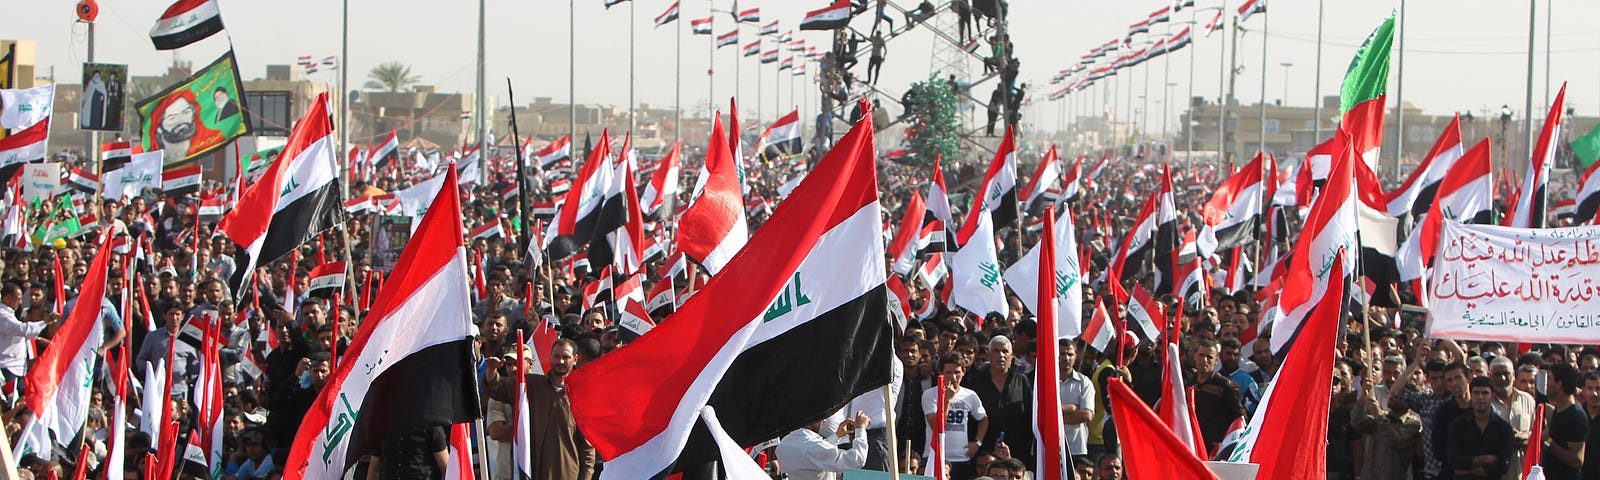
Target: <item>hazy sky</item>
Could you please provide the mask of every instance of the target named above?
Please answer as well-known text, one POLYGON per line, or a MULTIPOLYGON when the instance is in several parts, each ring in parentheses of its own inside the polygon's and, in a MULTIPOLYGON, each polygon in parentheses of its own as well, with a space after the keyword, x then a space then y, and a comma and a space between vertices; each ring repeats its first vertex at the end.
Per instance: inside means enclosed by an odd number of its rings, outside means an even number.
MULTIPOLYGON (((1407 6, 1404 99, 1433 113, 1509 105, 1521 112, 1525 82, 1529 2, 1508 0, 1411 1, 1407 6)), ((473 90, 477 16, 476 1, 350 0, 350 83, 358 87, 374 64, 396 60, 412 65, 423 82, 451 92, 473 90)), ((512 79, 522 104, 544 95, 567 101, 569 2, 488 0, 488 83, 491 96, 503 98, 506 77, 512 79)), ((1013 0, 1011 30, 1023 68, 1022 78, 1041 96, 1054 88, 1044 86, 1051 75, 1097 45, 1124 34, 1127 26, 1166 4, 1166 0, 1013 0)), ((245 78, 262 77, 266 64, 292 64, 300 54, 322 59, 340 51, 340 3, 332 0, 220 0, 223 15, 245 78)), ((1288 104, 1306 105, 1314 99, 1318 2, 1307 0, 1275 0, 1267 17, 1251 18, 1237 54, 1244 68, 1236 95, 1252 103, 1261 94, 1261 30, 1270 29, 1265 87, 1268 100, 1285 97, 1285 61, 1294 63, 1287 73, 1288 104)), ((1553 3, 1551 83, 1570 82, 1568 101, 1584 117, 1600 111, 1600 25, 1600 3, 1592 0, 1540 0, 1534 101, 1538 110, 1545 99, 1545 7, 1553 3)), ((656 29, 651 20, 673 3, 667 0, 635 0, 635 95, 638 102, 670 106, 674 100, 675 37, 682 33, 683 102, 690 107, 706 102, 709 36, 690 36, 687 24, 656 29)), ((600 0, 577 0, 577 100, 581 103, 627 104, 629 71, 629 3, 605 10, 600 0)), ((41 76, 52 66, 64 82, 76 83, 86 48, 85 27, 74 22, 71 1, 18 1, 0 19, 0 36, 37 42, 41 76)), ((134 75, 159 74, 174 54, 153 50, 147 31, 170 0, 103 1, 97 29, 97 61, 129 64, 134 75)), ((1400 3, 1393 0, 1327 1, 1320 92, 1333 95, 1357 44, 1400 3)), ((881 87, 897 94, 911 82, 928 76, 934 37, 922 28, 891 40, 881 87)), ((1194 46, 1196 95, 1217 96, 1221 32, 1209 39, 1197 34, 1194 46)), ((761 7, 763 24, 778 18, 782 30, 796 29, 805 11, 827 5, 826 1, 745 0, 740 7, 761 7)), ((774 65, 764 65, 758 78, 756 58, 744 58, 741 112, 753 109, 757 80, 763 82, 763 116, 772 117, 774 65)), ((724 103, 732 91, 735 47, 716 50, 716 96, 724 103)), ((1175 98, 1187 95, 1190 53, 1172 54, 1170 65, 1175 98)), ((707 16, 709 8, 729 9, 733 0, 684 0, 681 21, 707 16)), ((221 41, 180 50, 179 57, 203 65, 224 49, 221 41)), ((810 45, 826 48, 824 32, 795 32, 810 45)), ((1159 98, 1162 61, 1152 62, 1154 99, 1159 98)), ((718 14, 715 34, 727 33, 734 25, 726 14, 718 14)), ((756 24, 740 24, 742 44, 756 37, 756 24)), ((789 76, 780 78, 783 109, 788 110, 789 76)), ((312 79, 335 84, 336 73, 317 73, 312 79)), ((1220 0, 1196 0, 1201 8, 1219 6, 1220 0)), ((855 21, 857 28, 870 28, 866 14, 855 21)), ((1201 11, 1198 20, 1203 25, 1214 12, 1201 11)), ((1185 22, 1191 17, 1187 9, 1174 17, 1185 22)), ((1391 79, 1391 101, 1400 91, 1391 79)))

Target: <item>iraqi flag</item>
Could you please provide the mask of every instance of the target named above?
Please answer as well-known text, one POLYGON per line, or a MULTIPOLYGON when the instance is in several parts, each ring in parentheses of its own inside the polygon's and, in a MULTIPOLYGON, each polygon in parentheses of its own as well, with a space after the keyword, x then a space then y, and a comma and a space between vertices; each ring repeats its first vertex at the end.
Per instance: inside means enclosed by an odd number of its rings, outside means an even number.
POLYGON ((798 121, 798 110, 792 110, 789 114, 782 116, 760 135, 757 141, 757 150, 764 160, 769 161, 773 159, 790 157, 803 153, 803 148, 800 125, 798 121))
POLYGON ((619 326, 618 335, 619 341, 632 342, 655 327, 654 321, 641 303, 629 297, 622 302, 622 307, 619 311, 617 325, 619 326))
POLYGON ((332 298, 346 285, 346 263, 341 261, 321 264, 315 267, 310 271, 307 295, 323 298, 332 298))
POLYGON ((66 184, 73 188, 88 193, 99 191, 100 183, 99 176, 88 170, 74 166, 68 175, 66 184))
POLYGON ((1549 178, 1549 170, 1554 168, 1554 160, 1557 152, 1560 148, 1558 134, 1564 121, 1564 97, 1566 86, 1565 81, 1550 109, 1537 141, 1534 145, 1531 158, 1513 212, 1510 226, 1521 228, 1544 228, 1546 220, 1546 189, 1549 178))
POLYGON ((749 235, 738 169, 731 147, 723 132, 720 114, 714 121, 706 157, 706 165, 701 171, 696 183, 698 193, 679 219, 676 240, 679 250, 715 276, 747 242, 749 235))
POLYGON ((166 9, 150 31, 150 36, 156 50, 173 50, 195 43, 223 30, 223 25, 217 0, 179 0, 166 9))
POLYGON ((761 35, 777 35, 779 32, 779 23, 776 19, 770 23, 762 26, 758 32, 761 35))
POLYGON ((228 281, 232 291, 242 299, 251 275, 257 266, 276 260, 330 228, 342 223, 346 214, 341 200, 336 154, 333 149, 332 127, 328 109, 328 95, 320 95, 294 129, 278 160, 271 164, 261 178, 240 197, 236 207, 222 218, 216 229, 235 245, 234 261, 239 267, 228 281))
POLYGON ((1209 257, 1217 251, 1236 247, 1253 242, 1263 219, 1264 199, 1273 196, 1275 183, 1271 178, 1277 167, 1268 156, 1258 153, 1253 160, 1218 186, 1212 196, 1202 208, 1204 226, 1197 240, 1201 256, 1209 257))
POLYGON ((1057 153, 1056 147, 1052 145, 1046 153, 1028 181, 1018 192, 1018 197, 1024 200, 1025 210, 1036 217, 1042 214, 1048 200, 1055 200, 1048 197, 1060 194, 1061 162, 1057 153))
POLYGON ((887 252, 894 259, 893 270, 899 275, 907 275, 914 269, 916 261, 919 256, 920 248, 916 245, 926 211, 923 200, 920 194, 913 192, 911 197, 905 205, 901 220, 896 226, 895 233, 887 252))
POLYGON ((1085 157, 1080 155, 1074 162, 1071 168, 1066 171, 1062 189, 1062 201, 1070 203, 1078 200, 1081 194, 1082 188, 1082 165, 1085 157))
POLYGON ((472 438, 470 423, 461 423, 450 426, 448 442, 448 459, 443 480, 474 480, 478 478, 474 473, 471 444, 472 438))
POLYGON ((1156 406, 1159 410, 1157 414, 1183 444, 1196 460, 1206 455, 1206 445, 1193 410, 1190 398, 1192 392, 1185 387, 1181 353, 1178 340, 1179 334, 1177 322, 1175 320, 1168 328, 1164 343, 1163 353, 1165 357, 1162 370, 1162 397, 1156 406))
POLYGON ((738 31, 737 29, 724 34, 717 36, 715 40, 715 47, 719 48, 730 45, 734 45, 738 43, 738 31))
MULTIPOLYGON (((1354 173, 1354 163, 1362 161, 1347 147, 1334 161, 1326 184, 1311 206, 1302 230, 1291 251, 1292 255, 1286 263, 1287 271, 1279 304, 1288 317, 1273 326, 1272 351, 1278 352, 1294 339, 1303 320, 1330 290, 1344 291, 1342 285, 1354 271, 1354 262, 1342 262, 1344 270, 1338 271, 1328 268, 1340 252, 1357 252, 1358 204, 1354 173)), ((1349 134, 1341 129, 1336 134, 1348 141, 1349 134)))
POLYGON ((1103 354, 1107 353, 1113 339, 1117 334, 1116 327, 1102 301, 1096 301, 1094 310, 1078 338, 1094 350, 1103 354))
POLYGON ((1266 13, 1266 0, 1248 0, 1238 8, 1238 17, 1236 21, 1241 24, 1257 13, 1266 13))
POLYGON ((800 25, 800 30, 835 30, 848 26, 852 13, 851 0, 837 0, 831 5, 821 9, 810 11, 804 17, 800 25))
POLYGON ((168 195, 185 195, 198 192, 202 179, 202 166, 197 162, 190 166, 162 172, 161 190, 168 195))
MULTIPOLYGON (((1064 291, 1081 286, 1076 280, 1069 280, 1071 285, 1058 285, 1057 249, 1059 228, 1052 220, 1054 208, 1047 208, 1043 213, 1045 223, 1039 243, 1029 254, 1033 257, 1033 282, 1013 280, 1012 285, 1032 283, 1034 295, 1017 292, 1023 299, 1033 298, 1033 310, 1041 320, 1038 324, 1036 336, 1043 340, 1036 343, 1038 358, 1049 359, 1059 358, 1059 339, 1069 339, 1077 335, 1078 315, 1066 312, 1057 315, 1058 302, 1075 302, 1070 298, 1062 298, 1064 291), (1069 326, 1070 330, 1060 330, 1064 326, 1069 326)), ((1065 433, 1059 386, 1060 368, 1053 368, 1056 362, 1050 362, 1045 367, 1034 369, 1032 405, 1033 417, 1034 449, 1038 454, 1035 469, 1040 480, 1060 480, 1073 478, 1065 446, 1065 433)), ((1077 265, 1070 265, 1074 278, 1079 274, 1077 265)), ((1069 239, 1073 232, 1069 223, 1065 233, 1069 239)), ((1071 214, 1064 211, 1062 217, 1070 222, 1071 214)), ((1075 252, 1075 245, 1068 249, 1075 252)))
POLYGON ((49 133, 50 120, 48 118, 29 127, 13 133, 0 139, 0 173, 0 178, 8 178, 24 163, 42 161, 46 158, 49 133))
POLYGON ((695 19, 690 21, 692 34, 699 35, 712 35, 713 21, 714 17, 708 17, 701 19, 695 19))
POLYGON ((1600 162, 1595 162, 1586 169, 1581 176, 1579 183, 1579 190, 1576 199, 1574 224, 1591 224, 1597 216, 1596 212, 1600 210, 1600 176, 1595 173, 1600 170, 1600 162))
POLYGON ((757 40, 741 47, 742 49, 742 56, 746 57, 758 55, 760 52, 760 46, 761 42, 758 38, 757 40))
POLYGON ((390 133, 383 142, 374 149, 369 156, 369 160, 373 162, 375 169, 383 169, 391 165, 391 162, 399 156, 398 151, 397 132, 392 129, 390 133))
POLYGON ((1180 240, 1177 225, 1177 217, 1172 193, 1170 167, 1164 164, 1162 181, 1159 193, 1148 199, 1141 213, 1119 248, 1108 271, 1108 281, 1117 289, 1121 289, 1119 282, 1135 278, 1149 264, 1159 275, 1155 292, 1181 294, 1172 290, 1178 285, 1173 277, 1180 240))
POLYGON ((738 11, 736 18, 738 22, 747 23, 760 23, 760 15, 759 8, 751 8, 738 11))
POLYGON ((679 190, 680 168, 680 143, 675 141, 667 154, 659 160, 640 198, 640 203, 644 216, 654 221, 665 221, 671 219, 679 190))
POLYGON ((460 225, 461 213, 454 165, 450 166, 444 184, 399 259, 392 276, 385 280, 368 314, 334 372, 304 417, 287 461, 285 479, 336 478, 390 436, 420 429, 468 422, 480 415, 476 379, 467 258, 460 225))
POLYGON ((675 21, 679 18, 680 10, 680 2, 675 2, 663 13, 655 18, 655 26, 658 27, 669 24, 675 21))
POLYGON ((550 225, 546 239, 550 242, 549 254, 552 259, 563 260, 578 252, 580 247, 591 244, 600 221, 601 208, 614 171, 610 164, 609 132, 605 129, 598 143, 589 153, 588 157, 580 168, 573 184, 575 188, 567 192, 556 218, 550 225))
POLYGON ((1406 179, 1399 187, 1386 193, 1385 197, 1388 215, 1399 217, 1409 215, 1415 217, 1425 214, 1433 202, 1440 182, 1463 155, 1463 147, 1459 115, 1456 115, 1443 131, 1421 164, 1406 179))
POLYGON ((47 428, 58 446, 64 448, 82 431, 89 413, 98 349, 102 344, 103 336, 100 319, 103 302, 97 300, 105 296, 107 272, 112 254, 111 236, 107 235, 102 238, 100 246, 80 286, 79 297, 97 301, 80 302, 63 321, 46 348, 34 361, 26 374, 23 401, 36 414, 35 421, 47 428))
POLYGON ((832 414, 851 399, 889 382, 894 331, 889 318, 872 136, 872 124, 869 118, 860 123, 819 162, 815 171, 773 214, 741 253, 670 318, 632 344, 574 371, 567 382, 575 422, 606 463, 601 479, 645 479, 675 467, 702 464, 719 456, 710 435, 692 420, 703 405, 715 407, 729 436, 746 448, 832 414))
POLYGON ((1441 224, 1444 219, 1465 223, 1488 224, 1492 219, 1494 204, 1494 184, 1492 176, 1491 148, 1489 139, 1485 138, 1476 145, 1452 165, 1452 169, 1437 182, 1436 195, 1429 203, 1429 208, 1414 227, 1395 257, 1400 280, 1407 281, 1422 278, 1425 274, 1425 269, 1431 265, 1440 232, 1441 224))
POLYGON ((570 134, 548 144, 544 148, 533 154, 533 158, 537 163, 538 167, 542 169, 548 169, 562 162, 572 158, 571 139, 570 134))
POLYGON ((936 157, 926 199, 928 215, 924 217, 924 226, 935 221, 942 222, 945 228, 941 232, 941 245, 949 247, 954 238, 951 234, 955 225, 950 201, 948 195, 948 190, 941 167, 942 157, 936 157))
POLYGON ((1008 126, 1005 136, 991 163, 985 176, 974 196, 974 202, 957 236, 958 244, 964 245, 978 225, 977 218, 980 212, 991 215, 991 228, 995 225, 1009 225, 1018 218, 1016 185, 1017 179, 1015 157, 1015 142, 1013 129, 1008 126))
POLYGON ((973 221, 977 224, 967 242, 949 258, 952 272, 950 303, 982 317, 994 312, 1006 317, 1010 313, 996 247, 992 223, 988 215, 979 215, 973 221))
MULTIPOLYGON (((1053 328, 1058 338, 1076 338, 1082 331, 1082 270, 1079 261, 1075 227, 1073 223, 1070 209, 1063 207, 1057 221, 1049 221, 1047 216, 1045 232, 1040 241, 1004 273, 1006 283, 1018 297, 1027 309, 1041 319, 1047 318, 1043 304, 1037 302, 1039 285, 1044 285, 1045 278, 1039 274, 1045 252, 1053 252, 1052 257, 1048 258, 1048 264, 1053 266, 1054 275, 1050 280, 1057 290, 1058 305, 1051 308, 1055 320, 1053 328), (1047 247, 1045 239, 1053 238, 1054 242, 1047 247), (1053 231, 1048 227, 1053 224, 1053 231)), ((1039 342, 1040 346, 1051 342, 1039 342)), ((1041 329, 1046 322, 1040 321, 1041 329)))
POLYGON ((616 265, 621 274, 632 274, 639 271, 644 262, 646 246, 649 240, 645 232, 640 200, 633 186, 634 178, 630 161, 620 161, 617 166, 606 202, 602 209, 602 222, 596 236, 599 244, 591 243, 589 250, 590 263, 616 265))
POLYGON ((472 240, 500 238, 505 237, 505 231, 499 218, 494 218, 489 221, 472 230, 469 234, 472 240))

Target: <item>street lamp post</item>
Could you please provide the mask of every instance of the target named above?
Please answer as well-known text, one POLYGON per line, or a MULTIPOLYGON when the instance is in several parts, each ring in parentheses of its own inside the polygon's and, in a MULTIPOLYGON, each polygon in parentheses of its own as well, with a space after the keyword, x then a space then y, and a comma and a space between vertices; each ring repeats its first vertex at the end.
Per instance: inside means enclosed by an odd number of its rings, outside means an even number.
POLYGON ((1289 81, 1289 69, 1295 65, 1291 62, 1284 61, 1286 62, 1280 62, 1280 66, 1284 67, 1284 86, 1282 96, 1281 105, 1286 106, 1290 103, 1288 101, 1289 95, 1288 96, 1289 81))

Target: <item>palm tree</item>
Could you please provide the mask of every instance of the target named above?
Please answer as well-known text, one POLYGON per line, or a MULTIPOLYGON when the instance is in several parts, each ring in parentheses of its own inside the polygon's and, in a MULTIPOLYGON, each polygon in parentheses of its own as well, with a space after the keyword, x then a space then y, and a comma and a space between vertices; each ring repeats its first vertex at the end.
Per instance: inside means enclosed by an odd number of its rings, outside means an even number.
POLYGON ((381 63, 368 72, 369 79, 365 84, 365 89, 382 90, 392 93, 396 93, 406 89, 420 82, 420 77, 412 74, 410 67, 397 61, 381 63))

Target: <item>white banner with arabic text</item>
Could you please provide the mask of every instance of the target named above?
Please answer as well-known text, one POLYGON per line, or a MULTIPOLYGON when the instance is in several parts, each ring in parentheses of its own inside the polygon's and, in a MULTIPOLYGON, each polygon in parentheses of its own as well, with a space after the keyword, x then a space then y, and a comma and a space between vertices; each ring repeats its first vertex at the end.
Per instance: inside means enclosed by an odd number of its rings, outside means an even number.
POLYGON ((1428 335, 1435 338, 1540 343, 1600 343, 1600 227, 1529 229, 1482 225, 1467 225, 1445 220, 1441 232, 1428 288, 1430 307, 1428 335))

